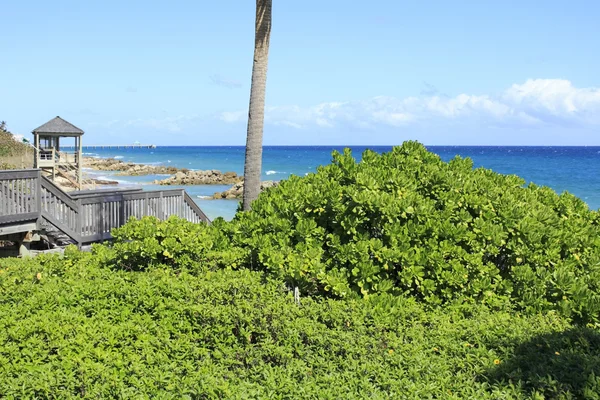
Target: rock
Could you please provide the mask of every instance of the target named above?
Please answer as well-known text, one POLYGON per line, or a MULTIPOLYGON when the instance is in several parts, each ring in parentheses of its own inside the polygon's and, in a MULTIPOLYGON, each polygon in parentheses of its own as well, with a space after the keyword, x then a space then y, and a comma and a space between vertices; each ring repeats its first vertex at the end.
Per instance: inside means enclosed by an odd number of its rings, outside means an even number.
POLYGON ((154 174, 174 174, 178 172, 178 168, 171 166, 158 166, 138 164, 117 160, 113 158, 103 159, 100 158, 84 157, 84 166, 90 168, 97 170, 110 171, 119 171, 119 175, 129 175, 134 176, 154 174))
POLYGON ((192 171, 185 168, 180 169, 172 166, 160 166, 137 164, 125 162, 111 158, 105 159, 86 157, 84 160, 84 166, 93 169, 107 171, 119 171, 118 175, 140 176, 143 175, 158 174, 175 175, 163 180, 154 180, 152 184, 165 185, 188 185, 211 184, 234 184, 239 182, 243 179, 234 172, 227 172, 224 174, 218 170, 192 171))
MULTIPOLYGON (((234 185, 229 189, 223 192, 217 192, 213 195, 213 199, 241 199, 243 196, 243 189, 244 185, 243 181, 234 185)), ((277 186, 279 183, 279 181, 263 181, 260 188, 261 192, 269 188, 277 186)))
POLYGON ((234 184, 239 182, 243 179, 235 173, 224 174, 220 171, 216 170, 208 170, 204 171, 200 170, 196 171, 189 171, 186 173, 180 170, 175 175, 163 180, 158 180, 154 181, 154 184, 165 185, 196 185, 219 184, 234 184))

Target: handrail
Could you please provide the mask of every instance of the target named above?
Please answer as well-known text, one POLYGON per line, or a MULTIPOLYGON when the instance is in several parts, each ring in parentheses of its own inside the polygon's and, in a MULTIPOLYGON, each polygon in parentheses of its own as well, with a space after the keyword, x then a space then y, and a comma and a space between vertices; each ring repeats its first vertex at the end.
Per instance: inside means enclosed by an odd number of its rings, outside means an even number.
POLYGON ((40 211, 39 201, 38 180, 41 172, 34 170, 8 170, 0 174, 0 224, 29 220, 36 220, 40 211))
POLYGON ((144 190, 141 188, 107 188, 103 189, 86 190, 76 191, 68 193, 69 196, 74 199, 78 199, 98 196, 102 196, 118 194, 125 194, 142 192, 144 190))
POLYGON ((0 171, 0 180, 16 179, 25 178, 33 178, 38 177, 39 173, 39 169, 13 169, 9 170, 4 170, 0 171))
POLYGON ((0 171, 0 208, 3 214, 0 218, 0 224, 12 224, 19 221, 36 221, 40 222, 44 219, 69 236, 79 244, 111 238, 110 230, 124 224, 130 216, 138 217, 155 216, 162 220, 172 215, 176 215, 191 222, 209 222, 211 221, 184 189, 173 189, 150 191, 139 189, 119 189, 86 191, 66 193, 51 180, 42 175, 40 169, 33 170, 22 170, 0 171), (13 188, 14 182, 18 183, 18 191, 13 188), (13 207, 13 203, 18 205, 13 207))
POLYGON ((197 204, 190 196, 186 191, 182 189, 183 191, 184 199, 185 203, 193 209, 200 218, 203 221, 209 224, 212 222, 210 220, 197 204))
POLYGON ((76 243, 81 243, 80 222, 80 209, 79 204, 50 180, 42 176, 39 182, 41 194, 41 206, 40 215, 45 219, 72 238, 76 243))
POLYGON ((42 188, 46 189, 59 199, 64 202, 70 207, 77 210, 77 204, 69 194, 65 192, 52 181, 46 177, 42 176, 41 183, 42 188))

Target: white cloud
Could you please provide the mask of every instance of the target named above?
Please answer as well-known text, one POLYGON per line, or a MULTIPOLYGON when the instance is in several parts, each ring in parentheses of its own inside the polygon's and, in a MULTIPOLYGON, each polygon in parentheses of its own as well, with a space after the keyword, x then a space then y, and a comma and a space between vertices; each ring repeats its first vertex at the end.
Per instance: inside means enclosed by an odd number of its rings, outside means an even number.
POLYGON ((136 127, 149 128, 161 131, 180 132, 185 124, 196 117, 192 116, 187 116, 182 115, 174 117, 156 118, 141 119, 141 118, 129 120, 124 123, 125 127, 131 126, 136 127))
POLYGON ((514 85, 504 93, 504 100, 512 104, 525 112, 535 115, 546 115, 556 118, 589 124, 600 124, 600 88, 575 88, 569 80, 537 79, 539 80, 529 80, 521 85, 514 85))
POLYGON ((240 88, 243 86, 241 82, 236 80, 225 78, 217 74, 210 76, 210 80, 211 80, 213 84, 224 87, 231 88, 240 88))
MULTIPOLYGON (((478 95, 460 94, 454 97, 442 96, 435 94, 403 98, 379 96, 361 101, 321 103, 311 107, 289 106, 268 106, 265 111, 265 122, 276 125, 286 125, 299 129, 316 126, 326 128, 350 124, 354 126, 367 129, 383 125, 394 127, 413 126, 417 124, 446 123, 476 123, 494 126, 506 125, 527 127, 540 126, 563 126, 573 124, 600 125, 600 88, 575 88, 569 80, 553 79, 528 80, 522 84, 515 84, 499 95, 478 95)), ((237 111, 220 113, 220 119, 226 122, 238 122, 246 119, 246 112, 237 111)))
POLYGON ((248 113, 244 111, 235 111, 233 112, 223 112, 218 114, 218 119, 222 120, 222 121, 230 123, 242 121, 248 113))

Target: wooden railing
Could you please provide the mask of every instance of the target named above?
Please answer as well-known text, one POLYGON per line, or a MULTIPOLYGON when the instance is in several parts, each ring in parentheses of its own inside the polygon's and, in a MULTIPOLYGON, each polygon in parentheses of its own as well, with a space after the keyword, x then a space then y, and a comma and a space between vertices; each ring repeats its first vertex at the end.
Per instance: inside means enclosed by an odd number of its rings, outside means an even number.
POLYGON ((0 171, 0 224, 5 224, 44 219, 69 236, 79 244, 111 239, 111 229, 124 225, 130 217, 154 216, 162 220, 175 215, 194 223, 211 222, 189 195, 182 189, 151 191, 144 191, 140 189, 83 191, 67 193, 63 191, 50 180, 42 176, 40 170, 23 170, 19 171, 0 171))
POLYGON ((0 176, 0 224, 5 224, 26 221, 36 220, 39 216, 41 210, 39 201, 40 199, 40 188, 38 183, 40 174, 39 170, 14 170, 3 172, 0 176))
POLYGON ((40 175, 41 197, 41 216, 68 235, 77 242, 81 242, 79 225, 80 216, 78 204, 65 192, 64 192, 50 180, 40 175))

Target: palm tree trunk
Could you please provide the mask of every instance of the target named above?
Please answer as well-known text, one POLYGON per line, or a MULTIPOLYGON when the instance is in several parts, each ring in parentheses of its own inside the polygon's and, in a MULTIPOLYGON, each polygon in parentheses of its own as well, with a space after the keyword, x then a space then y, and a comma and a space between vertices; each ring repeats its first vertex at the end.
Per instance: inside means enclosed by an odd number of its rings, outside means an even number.
POLYGON ((243 211, 250 210, 252 201, 258 197, 260 190, 260 184, 262 165, 262 148, 266 84, 269 46, 271 27, 271 18, 272 0, 256 0, 255 43, 248 119, 244 174, 243 211))

